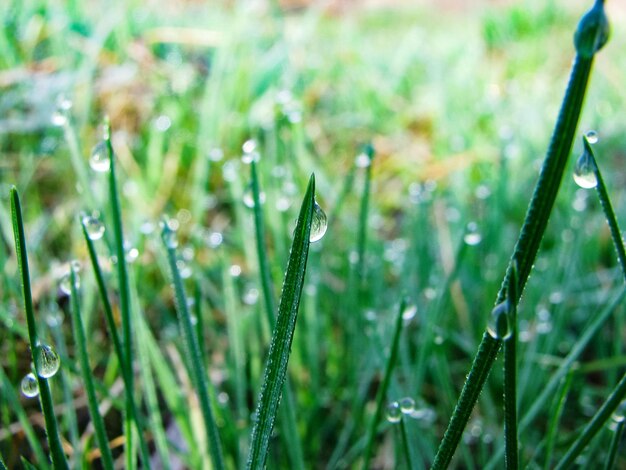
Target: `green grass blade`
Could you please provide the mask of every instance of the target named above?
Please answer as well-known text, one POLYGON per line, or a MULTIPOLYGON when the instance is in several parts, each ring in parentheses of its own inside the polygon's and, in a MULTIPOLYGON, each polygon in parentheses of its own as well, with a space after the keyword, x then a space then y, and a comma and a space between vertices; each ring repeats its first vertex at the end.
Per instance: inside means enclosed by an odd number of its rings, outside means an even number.
POLYGON ((504 405, 505 427, 505 458, 506 468, 510 470, 516 470, 519 466, 518 443, 517 387, 517 310, 516 306, 517 292, 517 267, 513 262, 507 290, 509 312, 508 313, 511 330, 511 336, 505 340, 504 347, 504 405))
POLYGON ((95 390, 93 379, 93 375, 89 364, 84 327, 81 316, 80 304, 77 287, 77 275, 74 268, 70 266, 71 302, 71 311, 74 337, 76 344, 76 353, 78 356, 80 371, 86 391, 88 408, 90 413, 101 455, 102 464, 105 469, 112 470, 114 467, 113 459, 102 417, 98 408, 98 401, 95 390))
MULTIPOLYGON (((511 261, 517 263, 519 277, 517 299, 512 299, 517 303, 527 281, 538 251, 563 175, 582 107, 595 53, 603 46, 607 38, 594 42, 594 48, 590 51, 584 47, 588 37, 598 38, 604 33, 605 25, 589 14, 604 16, 602 2, 598 1, 590 13, 584 16, 579 25, 575 41, 577 51, 566 92, 543 166, 528 209, 511 261)), ((461 438, 472 411, 497 355, 501 342, 485 332, 456 406, 434 460, 432 469, 443 469, 448 467, 461 438)), ((497 297, 496 305, 506 299, 506 288, 511 271, 510 264, 497 297)))
POLYGON ((371 419, 368 426, 366 443, 362 469, 367 470, 369 466, 378 424, 381 418, 384 407, 384 402, 391 379, 392 373, 397 359, 401 334, 403 325, 403 313, 406 307, 406 301, 403 299, 400 304, 395 323, 390 352, 385 368, 383 380, 377 392, 376 399, 376 406, 374 414, 371 419))
POLYGON ((188 361, 190 365, 190 374, 197 393, 204 422, 208 447, 214 468, 220 470, 224 468, 221 443, 213 411, 211 406, 209 394, 210 384, 205 366, 202 360, 202 356, 194 329, 181 276, 177 264, 175 234, 169 227, 167 223, 163 223, 162 238, 167 251, 167 256, 174 289, 176 309, 178 316, 180 329, 183 339, 188 361))
POLYGON ((305 276, 309 247, 315 200, 315 179, 312 175, 301 207, 296 226, 291 251, 285 276, 276 325, 271 342, 259 400, 256 412, 257 421, 253 427, 247 464, 248 469, 264 469, 270 439, 286 375, 291 345, 295 328, 299 304, 305 276))
POLYGON ((406 464, 406 469, 411 470, 415 467, 412 462, 411 457, 407 432, 404 415, 402 416, 400 422, 398 423, 401 436, 402 444, 402 449, 406 464))
POLYGON ((593 164, 593 169, 597 182, 596 190, 609 227, 613 243, 617 253, 619 262, 625 282, 626 280, 626 251, 620 229, 609 197, 603 177, 596 161, 592 147, 586 135, 583 138, 583 144, 590 157, 593 164))
POLYGON ((624 429, 626 425, 626 421, 622 420, 616 426, 608 453, 606 459, 604 469, 606 470, 610 470, 614 469, 615 462, 623 434, 624 434, 624 429))
MULTIPOLYGON (((40 344, 37 331, 31 291, 28 261, 21 206, 17 188, 11 187, 11 211, 16 252, 21 279, 24 307, 27 320, 31 353, 33 363, 37 367, 36 355, 40 344)), ((69 469, 68 463, 62 447, 57 421, 54 412, 51 392, 48 380, 35 373, 38 382, 41 407, 44 415, 47 437, 50 449, 52 462, 55 469, 69 469)))
POLYGON ((361 289, 365 280, 365 253, 367 241, 367 224, 369 209, 369 200, 371 187, 372 171, 372 164, 375 153, 373 146, 369 143, 363 151, 363 155, 368 159, 368 163, 365 169, 365 175, 364 186, 360 204, 359 221, 359 225, 357 243, 358 262, 357 269, 358 288, 361 289))
POLYGON ((604 403, 581 432, 565 454, 556 466, 554 470, 559 470, 572 468, 575 460, 580 455, 587 445, 603 427, 610 418, 612 414, 626 397, 626 376, 625 374, 604 403))
POLYGON ((544 468, 547 470, 551 469, 552 457, 558 425, 562 415, 564 408, 567 396, 571 386, 573 375, 571 371, 563 380, 563 385, 556 401, 554 412, 551 415, 546 438, 545 463, 544 468))
MULTIPOLYGON (((264 232, 263 213, 260 196, 260 189, 256 161, 251 161, 251 186, 254 203, 253 209, 255 229, 255 236, 261 281, 266 314, 268 323, 272 332, 276 323, 274 294, 267 252, 264 240, 264 232)), ((285 430, 283 434, 293 469, 305 469, 301 443, 297 430, 294 406, 294 399, 289 380, 285 380, 283 410, 280 415, 281 424, 285 430)))

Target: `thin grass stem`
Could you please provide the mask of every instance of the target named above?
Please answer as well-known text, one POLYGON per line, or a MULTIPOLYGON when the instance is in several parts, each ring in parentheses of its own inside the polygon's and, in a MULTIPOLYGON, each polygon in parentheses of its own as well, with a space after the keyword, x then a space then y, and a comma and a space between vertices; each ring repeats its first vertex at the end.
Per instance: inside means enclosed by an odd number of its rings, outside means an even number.
POLYGON ((505 465, 508 470, 516 470, 519 466, 518 443, 517 387, 517 311, 515 299, 517 299, 517 267, 515 261, 512 266, 507 289, 507 299, 509 322, 511 333, 510 337, 504 341, 504 407, 505 429, 505 465))
POLYGON ((402 444, 402 448, 406 465, 408 470, 412 470, 414 467, 412 462, 407 433, 404 415, 398 424, 399 424, 399 428, 401 436, 402 444))
POLYGON ((167 257, 174 289, 176 309, 178 315, 180 331, 183 337, 187 361, 190 367, 190 374, 197 394, 204 423, 209 453, 213 466, 216 470, 222 470, 224 465, 221 442, 210 400, 210 384, 190 314, 182 279, 177 263, 176 251, 177 241, 174 233, 169 227, 167 223, 163 223, 162 237, 167 253, 167 257))
POLYGON ((248 469, 260 470, 264 468, 271 435, 286 377, 289 357, 306 270, 315 202, 315 178, 312 174, 304 197, 294 232, 294 238, 286 272, 276 323, 271 342, 264 374, 263 382, 256 411, 257 420, 252 429, 247 465, 248 469))
POLYGON ((555 439, 558 426, 560 420, 563 412, 566 400, 572 382, 573 374, 571 370, 564 379, 561 389, 556 401, 556 405, 553 413, 551 413, 550 421, 548 427, 546 439, 545 462, 544 466, 545 470, 549 470, 552 462, 552 456, 555 443, 555 439))
POLYGON ((384 406, 384 402, 389 386, 394 368, 397 361, 400 339, 403 326, 403 313, 406 308, 406 301, 404 298, 400 303, 395 322, 390 351, 386 364, 382 382, 377 392, 376 399, 376 406, 375 411, 368 424, 362 469, 367 470, 369 468, 372 452, 378 424, 382 416, 384 406))
POLYGON ((604 470, 611 470, 615 468, 615 463, 622 438, 626 424, 626 420, 623 420, 618 423, 616 423, 616 427, 611 440, 610 448, 605 461, 604 470))
MULTIPOLYGON (((598 15, 605 19, 602 2, 596 2, 592 10, 582 18, 575 37, 576 55, 565 95, 545 159, 516 245, 495 303, 498 304, 506 298, 506 291, 513 261, 517 263, 519 280, 517 298, 512 300, 517 304, 527 282, 552 210, 565 168, 582 107, 595 53, 603 46, 608 38, 603 36, 607 27, 606 22, 598 21, 598 15), (589 36, 593 41, 593 48, 586 48, 589 36)), ((434 460, 432 469, 448 468, 472 411, 497 355, 501 342, 485 332, 456 406, 434 460)))
POLYGON ((98 400, 96 395, 92 372, 89 364, 84 327, 82 320, 77 285, 77 275, 74 268, 70 266, 70 287, 71 291, 70 295, 73 330, 80 369, 87 397, 87 402, 89 411, 95 431, 96 437, 101 454, 101 459, 103 467, 107 470, 113 470, 114 466, 113 459, 102 417, 98 408, 98 400))
POLYGON ((55 469, 65 470, 69 468, 67 460, 62 445, 56 417, 54 413, 52 396, 48 380, 39 374, 37 357, 40 347, 35 318, 31 290, 29 269, 25 236, 20 199, 16 188, 12 187, 10 192, 11 198, 11 212, 16 253, 21 280, 24 308, 26 315, 32 361, 36 368, 35 375, 38 381, 40 402, 44 417, 47 437, 50 449, 52 463, 55 469))

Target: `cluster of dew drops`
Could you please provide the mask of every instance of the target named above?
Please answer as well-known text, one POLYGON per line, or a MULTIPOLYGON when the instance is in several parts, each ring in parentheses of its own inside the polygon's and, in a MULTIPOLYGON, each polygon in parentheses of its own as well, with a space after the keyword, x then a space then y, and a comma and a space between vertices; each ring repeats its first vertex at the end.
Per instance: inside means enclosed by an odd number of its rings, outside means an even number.
POLYGON ((386 408, 386 417, 387 421, 393 424, 401 423, 403 416, 425 421, 430 423, 434 418, 434 414, 433 410, 427 407, 422 407, 418 408, 415 400, 409 396, 398 399, 400 400, 389 402, 386 408))
POLYGON ((23 395, 29 398, 36 397, 39 393, 39 387, 38 380, 35 374, 36 372, 42 379, 48 379, 54 376, 60 368, 61 362, 60 357, 53 347, 47 344, 41 343, 36 347, 35 356, 36 363, 34 369, 35 372, 30 372, 21 380, 21 390, 23 395))

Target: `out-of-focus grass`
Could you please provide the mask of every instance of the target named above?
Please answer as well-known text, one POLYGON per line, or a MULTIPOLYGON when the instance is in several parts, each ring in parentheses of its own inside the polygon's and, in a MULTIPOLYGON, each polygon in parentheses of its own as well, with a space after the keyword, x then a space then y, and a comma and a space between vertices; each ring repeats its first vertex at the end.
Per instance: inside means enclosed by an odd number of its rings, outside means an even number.
MULTIPOLYGON (((333 217, 327 235, 312 250, 289 369, 304 460, 313 468, 350 465, 361 457, 400 298, 406 291, 417 313, 407 320, 387 398, 415 397, 420 413, 404 422, 417 468, 430 463, 483 330, 523 216, 550 132, 573 53, 571 29, 588 2, 529 2, 445 15, 435 8, 358 10, 335 16, 312 7, 278 18, 250 7, 187 2, 170 5, 66 2, 62 4, 34 0, 0 5, 0 258, 0 353, 2 368, 17 391, 22 376, 30 370, 9 217, 9 185, 16 184, 22 194, 34 298, 41 332, 49 342, 59 320, 69 348, 62 370, 73 386, 74 410, 82 439, 91 436, 83 391, 78 386, 68 300, 56 287, 71 258, 87 262, 88 255, 76 217, 80 210, 100 210, 108 229, 97 247, 106 276, 112 277, 113 235, 106 178, 87 169, 87 157, 99 138, 102 115, 110 116, 116 150, 126 239, 138 252, 130 267, 134 311, 142 313, 137 329, 140 364, 153 370, 154 383, 137 373, 138 398, 144 388, 158 392, 144 401, 154 420, 158 403, 172 460, 196 466, 205 451, 195 445, 199 405, 188 401, 190 385, 178 336, 166 262, 154 227, 164 213, 179 222, 181 277, 189 273, 187 292, 199 285, 204 344, 227 466, 243 466, 271 331, 262 304, 252 211, 243 203, 249 184, 249 168, 240 162, 242 143, 253 137, 262 156, 258 164, 272 285, 279 287, 285 270, 296 211, 310 173, 316 171, 317 202, 333 217), (356 298, 359 207, 366 171, 354 164, 363 143, 375 145, 363 274, 367 298, 356 298), (88 172, 88 189, 71 162, 72 132, 88 172), (51 124, 61 94, 73 102, 66 125, 51 124), (436 318, 437 329, 427 336, 421 326, 436 318), (430 354, 420 357, 426 341, 430 354)), ((595 196, 566 180, 520 307, 518 391, 521 419, 592 318, 622 285, 608 229, 595 196)), ((614 33, 609 46, 598 56, 580 129, 596 128, 601 138, 595 149, 619 220, 624 213, 626 176, 620 171, 625 145, 623 119, 626 27, 621 7, 607 2, 614 33)), ((623 319, 618 313, 598 332, 581 357, 562 411, 561 432, 574 431, 585 423, 624 371, 623 319)), ((122 412, 119 365, 106 332, 94 277, 86 268, 81 274, 82 311, 99 399, 110 405, 104 416, 114 456, 120 458, 122 412)), ((502 443, 502 375, 494 370, 465 436, 461 457, 468 468, 482 468, 502 443)), ((37 458, 17 424, 25 415, 1 395, 0 453, 10 468, 20 455, 37 458)), ((553 403, 546 403, 544 412, 520 433, 522 463, 540 455, 553 403)), ((374 452, 374 464, 391 469, 404 461, 400 440, 382 424, 374 452)), ((281 425, 270 442, 269 466, 287 465, 284 430, 281 425)), ((588 457, 588 464, 603 462, 611 437, 606 431, 588 457)), ((21 400, 38 434, 42 432, 33 401, 21 400)), ((556 437, 553 454, 561 456, 570 441, 556 437)), ((56 404, 68 399, 51 379, 56 404)), ((79 454, 89 460, 93 438, 79 454)), ((61 432, 69 436, 68 422, 61 421, 61 432)))

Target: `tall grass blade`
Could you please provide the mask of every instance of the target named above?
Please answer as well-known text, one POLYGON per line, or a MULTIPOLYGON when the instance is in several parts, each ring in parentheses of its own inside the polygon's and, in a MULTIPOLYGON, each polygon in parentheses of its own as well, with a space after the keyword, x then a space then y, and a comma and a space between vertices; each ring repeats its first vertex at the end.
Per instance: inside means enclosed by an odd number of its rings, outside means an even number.
MULTIPOLYGON (((40 346, 34 313, 25 236, 20 199, 16 188, 12 187, 10 192, 11 200, 11 212, 16 253, 21 281, 24 306, 27 322, 32 361, 37 369, 39 362, 36 357, 40 346)), ((67 459, 62 447, 57 421, 54 413, 52 397, 48 379, 41 377, 36 369, 35 374, 38 383, 40 402, 44 417, 47 437, 50 449, 52 463, 55 469, 69 469, 67 459)))
POLYGON ((167 257, 174 289, 176 309, 178 315, 180 331, 183 337, 187 361, 190 366, 190 375, 196 390, 204 423, 208 447, 214 469, 222 470, 224 466, 221 443, 213 410, 211 406, 209 392, 210 384, 198 342, 198 338, 194 329, 181 276, 177 265, 176 250, 177 243, 176 236, 167 223, 163 221, 162 237, 167 253, 167 257))
POLYGON ((374 414, 370 420, 367 431, 367 435, 362 468, 366 470, 369 468, 377 427, 382 415, 384 407, 384 402, 391 380, 392 374, 398 355, 399 346, 403 323, 403 313, 406 308, 406 301, 404 298, 400 304, 395 323, 389 356, 386 364, 382 382, 377 392, 376 399, 376 406, 374 414))
POLYGON ((87 402, 89 411, 95 431, 96 437, 101 453, 102 466, 107 470, 113 470, 114 466, 113 459, 102 417, 98 408, 98 400, 96 395, 92 372, 89 364, 84 327, 82 320, 80 305, 77 287, 77 276, 74 267, 70 266, 70 283, 71 295, 70 295, 73 330, 80 369, 87 397, 87 402))
POLYGON ((263 382, 256 411, 257 421, 253 427, 247 464, 248 469, 260 470, 264 468, 271 435, 286 376, 289 357, 306 270, 315 202, 315 178, 312 174, 304 197, 297 221, 278 311, 276 326, 274 330, 264 374, 263 382))
MULTIPOLYGON (((274 331, 276 322, 275 313, 275 302, 267 251, 264 239, 265 234, 259 182, 256 163, 253 159, 251 163, 251 186, 254 203, 253 209, 255 229, 255 237, 263 295, 267 320, 271 330, 274 331)), ((283 410, 280 414, 281 424, 285 430, 283 434, 292 465, 294 469, 305 469, 301 443, 297 430, 295 412, 294 399, 289 380, 285 380, 283 410)))
POLYGON ((604 470, 611 470, 615 468, 615 462, 624 432, 624 429, 626 425, 626 421, 622 420, 616 426, 608 453, 606 459, 605 463, 604 470))
MULTIPOLYGON (((545 159, 508 268, 496 300, 497 305, 506 298, 506 289, 513 261, 517 263, 519 277, 517 299, 512 299, 517 303, 527 281, 539 248, 563 175, 582 107, 595 53, 608 41, 608 26, 603 8, 603 2, 598 0, 590 11, 580 21, 575 37, 576 55, 570 75, 570 79, 545 159)), ((485 333, 481 342, 458 401, 434 460, 433 469, 442 469, 448 467, 461 438, 464 429, 497 355, 502 342, 485 333)))
POLYGON ((516 470, 519 466, 518 443, 517 389, 517 311, 516 307, 517 291, 517 267, 515 261, 512 265, 507 291, 507 298, 509 322, 511 330, 511 336, 505 340, 504 347, 504 405, 505 427, 505 460, 506 468, 510 470, 516 470))

